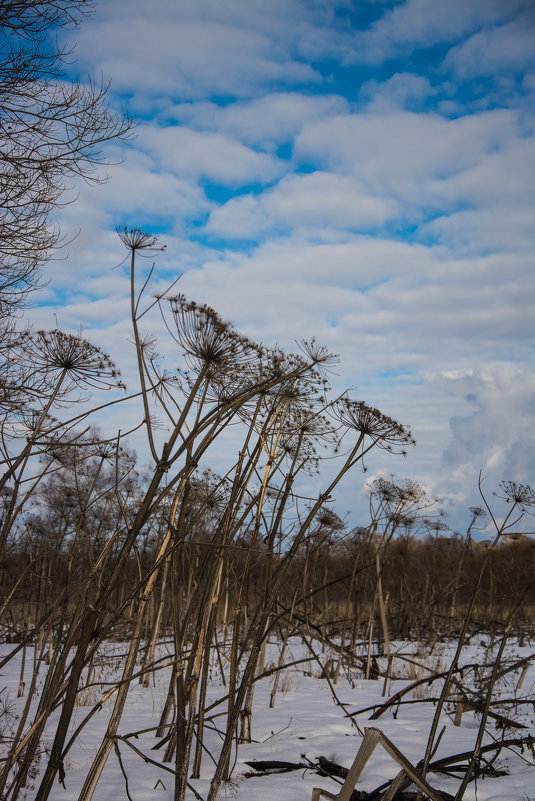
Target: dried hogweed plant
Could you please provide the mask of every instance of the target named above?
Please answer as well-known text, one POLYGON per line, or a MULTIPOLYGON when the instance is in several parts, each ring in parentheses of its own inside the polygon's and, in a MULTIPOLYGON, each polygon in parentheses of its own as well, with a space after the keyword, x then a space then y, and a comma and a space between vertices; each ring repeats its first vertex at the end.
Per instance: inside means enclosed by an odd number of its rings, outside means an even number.
MULTIPOLYGON (((46 469, 56 466, 69 472, 78 515, 67 514, 77 559, 87 553, 87 569, 77 576, 77 603, 62 623, 39 712, 27 724, 0 777, 11 801, 24 790, 24 768, 39 752, 49 714, 57 710, 48 759, 35 800, 47 801, 75 736, 69 734, 81 682, 106 639, 128 631, 129 638, 100 747, 90 767, 79 800, 91 801, 119 731, 126 699, 141 663, 144 683, 155 667, 155 648, 160 627, 167 625, 173 666, 159 728, 165 761, 174 760, 175 800, 184 801, 188 787, 189 756, 194 752, 194 771, 197 775, 202 755, 207 676, 213 668, 214 648, 223 664, 219 638, 223 629, 227 641, 226 720, 207 801, 213 801, 232 772, 231 754, 241 720, 243 741, 251 737, 252 687, 264 664, 265 644, 276 619, 290 571, 304 543, 338 537, 345 527, 329 506, 338 483, 375 447, 401 453, 414 441, 408 429, 360 401, 329 401, 328 371, 337 359, 314 341, 300 344, 298 355, 264 347, 239 334, 211 308, 172 293, 173 286, 146 302, 153 267, 140 274, 137 257, 153 255, 160 247, 155 237, 138 229, 121 229, 119 235, 129 254, 131 323, 139 377, 140 417, 152 459, 149 475, 137 484, 122 460, 120 439, 90 445, 93 468, 84 469, 81 434, 72 434, 72 459, 47 419, 53 404, 67 403, 71 391, 121 388, 119 372, 101 350, 81 339, 58 331, 24 335, 19 342, 31 366, 28 381, 48 381, 50 392, 34 405, 42 417, 35 422, 32 448, 42 434, 51 447, 46 469), (150 328, 151 311, 161 311, 175 351, 167 368, 150 328), (204 467, 232 425, 233 447, 219 478, 204 467), (326 458, 336 466, 322 491, 307 491, 307 478, 326 458), (249 607, 255 594, 255 567, 261 557, 265 564, 257 606, 249 607), (100 503, 104 501, 113 521, 111 535, 102 537, 100 503), (135 579, 123 590, 131 564, 135 564, 135 579)), ((13 478, 31 451, 9 463, 13 478)), ((72 569, 66 586, 73 586, 72 569)))
POLYGON ((55 377, 63 383, 62 389, 64 393, 73 388, 82 389, 86 388, 101 389, 109 389, 116 388, 125 390, 127 386, 120 380, 120 372, 110 358, 97 346, 91 343, 80 334, 76 335, 65 333, 58 329, 50 331, 26 332, 20 337, 19 344, 22 356, 33 369, 36 374, 55 377))

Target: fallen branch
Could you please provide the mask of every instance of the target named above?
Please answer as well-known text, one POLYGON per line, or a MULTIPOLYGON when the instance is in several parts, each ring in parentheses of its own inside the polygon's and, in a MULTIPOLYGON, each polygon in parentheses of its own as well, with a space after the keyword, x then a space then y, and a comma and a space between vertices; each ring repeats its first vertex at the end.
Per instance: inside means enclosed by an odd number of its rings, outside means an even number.
MULTIPOLYGON (((254 771, 243 774, 245 778, 257 777, 291 772, 297 770, 311 770, 335 780, 348 778, 349 769, 320 755, 315 762, 310 760, 295 762, 272 760, 249 761, 245 763, 254 771)), ((440 758, 430 763, 428 768, 430 772, 452 775, 466 772, 467 766, 473 755, 473 750, 440 758)), ((522 749, 526 747, 533 749, 535 745, 535 736, 506 739, 480 747, 479 755, 494 753, 493 760, 503 748, 517 747, 522 749)), ((370 792, 353 790, 349 801, 379 801, 396 779, 384 783, 370 792)), ((413 782, 409 776, 405 776, 396 789, 395 793, 392 797, 393 801, 412 801, 416 796, 416 792, 407 792, 406 788, 413 782)), ((504 775, 502 771, 488 770, 490 762, 485 761, 485 765, 477 775, 496 776, 504 775)), ((454 798, 443 791, 434 790, 435 796, 442 799, 454 798)), ((414 766, 417 773, 421 767, 423 761, 414 766)))
MULTIPOLYGON (((444 671, 430 676, 415 680, 397 692, 379 706, 371 706, 349 714, 350 717, 362 714, 375 708, 377 710, 370 716, 369 720, 377 720, 385 711, 408 693, 419 686, 427 684, 430 685, 435 681, 448 675, 449 671, 444 671)), ((516 661, 505 668, 499 671, 496 678, 498 679, 510 672, 517 669, 531 660, 535 656, 532 654, 527 657, 516 661)), ((477 663, 473 663, 456 668, 454 672, 462 674, 466 671, 475 669, 479 669, 481 665, 477 663)))

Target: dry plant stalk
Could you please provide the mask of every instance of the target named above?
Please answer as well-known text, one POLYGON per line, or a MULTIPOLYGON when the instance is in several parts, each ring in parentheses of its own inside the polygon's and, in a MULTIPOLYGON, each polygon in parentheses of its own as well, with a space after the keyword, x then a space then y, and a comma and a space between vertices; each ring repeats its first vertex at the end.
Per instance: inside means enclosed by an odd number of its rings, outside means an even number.
MULTIPOLYGON (((90 801, 111 750, 118 742, 122 714, 132 682, 140 676, 145 687, 157 666, 158 631, 173 637, 172 674, 159 728, 168 761, 174 758, 175 800, 184 800, 191 755, 194 775, 199 775, 207 712, 206 694, 210 670, 217 663, 226 684, 226 720, 207 801, 215 801, 222 781, 232 775, 231 759, 241 721, 240 739, 250 741, 255 681, 264 674, 267 639, 292 606, 282 637, 279 671, 290 626, 302 621, 307 639, 313 630, 324 644, 340 632, 333 686, 356 641, 356 624, 350 634, 351 616, 363 619, 371 608, 370 632, 376 615, 371 603, 375 594, 387 658, 394 629, 392 600, 386 609, 391 552, 399 542, 408 549, 433 502, 416 483, 380 480, 370 487, 371 523, 347 552, 352 560, 338 589, 330 571, 331 554, 344 527, 330 505, 339 482, 361 464, 374 447, 402 453, 413 440, 408 430, 379 411, 344 396, 330 401, 325 373, 333 357, 315 343, 306 344, 298 356, 263 347, 239 335, 212 310, 169 292, 145 302, 152 271, 137 284, 137 256, 157 249, 155 239, 135 229, 120 234, 130 253, 132 331, 138 366, 141 417, 152 459, 151 474, 142 482, 123 448, 123 434, 106 442, 89 429, 90 413, 74 414, 66 424, 52 420, 51 411, 89 389, 119 386, 117 371, 99 350, 79 338, 69 339, 57 332, 24 335, 19 341, 20 367, 36 400, 36 414, 24 442, 13 438, 4 453, 3 487, 10 488, 0 541, 6 551, 24 508, 40 489, 54 500, 60 480, 69 489, 71 505, 58 512, 60 534, 52 549, 66 554, 63 585, 53 589, 51 555, 38 550, 34 567, 40 581, 39 612, 32 611, 33 636, 40 637, 36 666, 43 669, 47 648, 50 656, 44 691, 33 721, 25 709, 14 749, 2 771, 3 790, 12 801, 22 793, 28 767, 38 754, 45 725, 54 710, 61 708, 49 759, 35 799, 47 800, 73 739, 68 739, 74 707, 95 654, 110 635, 127 639, 127 651, 105 735, 82 789, 81 801, 90 801), (153 309, 163 313, 170 336, 185 359, 183 370, 169 375, 160 365, 154 340, 142 330, 153 309), (232 425, 237 450, 220 477, 200 469, 229 429, 232 425), (327 456, 340 459, 327 484, 314 498, 304 498, 307 477, 321 462, 324 447, 327 456), (303 597, 288 596, 287 585, 298 564, 303 568, 303 597), (338 630, 332 625, 333 611, 339 610, 338 630), (37 472, 32 472, 35 456, 43 458, 37 472), (355 609, 356 593, 367 602, 355 609), (146 650, 139 665, 144 637, 146 650)), ((477 596, 474 592, 454 660, 443 685, 438 715, 456 672, 459 654, 477 596)), ((4 443, 22 417, 15 405, 3 421, 4 443)), ((509 518, 529 500, 508 486, 512 504, 509 518)), ((427 769, 436 739, 438 716, 430 734, 423 775, 427 769)), ((455 610, 462 610, 462 594, 455 589, 455 610)), ((3 605, 10 609, 18 592, 14 589, 3 605)))

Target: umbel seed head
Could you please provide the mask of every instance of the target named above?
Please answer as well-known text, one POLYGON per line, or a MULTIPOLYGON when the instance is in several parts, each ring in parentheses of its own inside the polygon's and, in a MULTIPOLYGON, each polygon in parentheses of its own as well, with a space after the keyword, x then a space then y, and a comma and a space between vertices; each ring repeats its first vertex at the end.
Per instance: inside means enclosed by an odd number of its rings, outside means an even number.
POLYGON ((125 247, 133 252, 138 251, 147 250, 152 252, 165 250, 166 245, 160 245, 156 236, 137 228, 128 229, 125 225, 124 229, 119 227, 116 229, 119 236, 125 247))
POLYGON ((64 370, 71 383, 80 388, 90 386, 94 388, 105 389, 117 388, 126 389, 120 378, 120 372, 108 356, 98 347, 79 335, 67 334, 58 329, 50 331, 26 332, 19 339, 24 354, 34 368, 45 373, 60 373, 64 370))

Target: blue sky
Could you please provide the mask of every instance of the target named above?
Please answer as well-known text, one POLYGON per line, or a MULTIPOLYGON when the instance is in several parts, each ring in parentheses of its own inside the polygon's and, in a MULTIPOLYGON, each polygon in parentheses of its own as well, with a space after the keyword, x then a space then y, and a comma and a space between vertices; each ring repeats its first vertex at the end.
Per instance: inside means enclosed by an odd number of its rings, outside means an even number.
MULTIPOLYGON (((208 303, 250 337, 292 349, 296 339, 315 337, 340 355, 340 365, 332 379, 336 390, 356 386, 353 394, 412 427, 418 445, 404 461, 381 454, 370 460, 368 476, 357 475, 342 488, 337 509, 358 524, 365 507, 362 483, 380 474, 412 477, 443 497, 454 529, 465 525, 467 507, 477 501, 477 474, 484 469, 489 495, 502 478, 534 483, 533 397, 534 181, 535 5, 529 0, 417 0, 360 2, 325 0, 105 0, 72 36, 76 47, 71 77, 109 79, 112 105, 126 106, 138 121, 137 136, 129 145, 110 147, 107 184, 73 187, 77 201, 61 210, 58 219, 66 235, 77 236, 45 273, 49 283, 32 313, 38 325, 54 325, 53 312, 65 328, 82 326, 94 341, 108 348, 129 380, 134 366, 129 348, 127 275, 114 267, 123 257, 114 230, 117 224, 144 227, 158 233, 168 249, 158 259, 162 282, 183 272, 179 288, 192 299, 208 303)), ((173 358, 164 340, 162 354, 173 358)))

